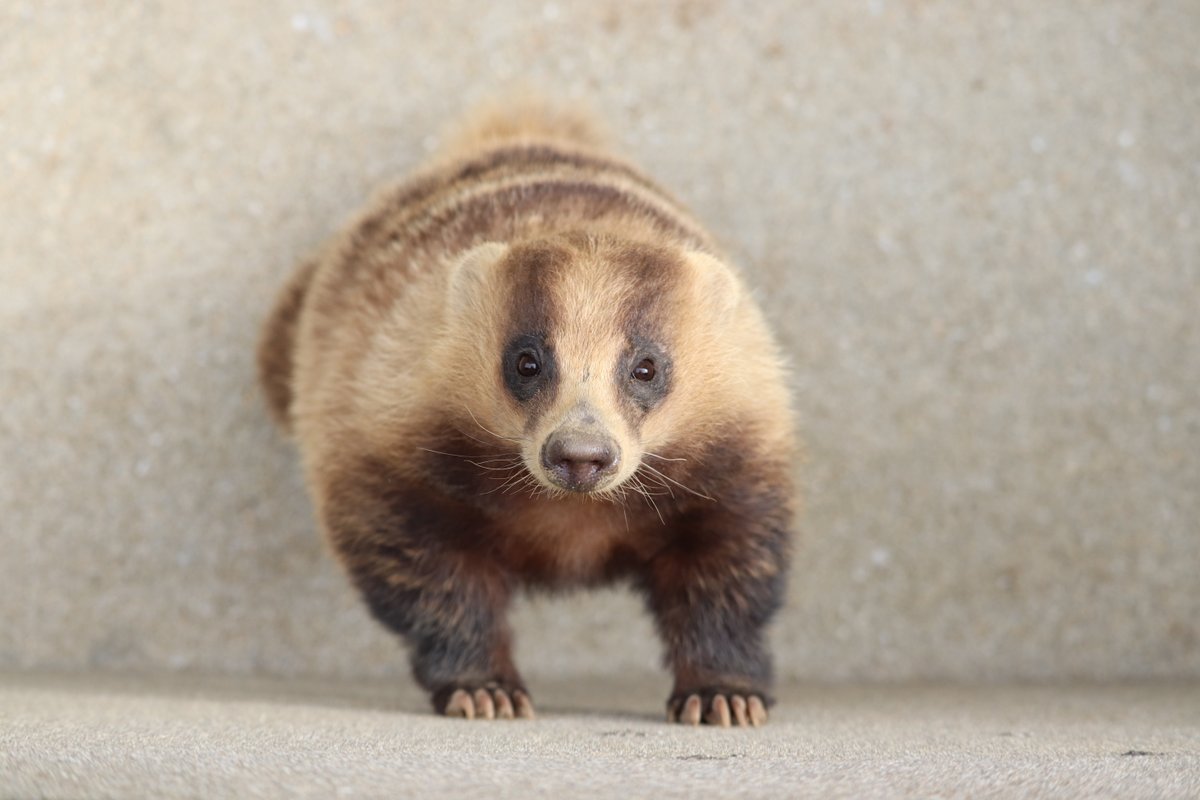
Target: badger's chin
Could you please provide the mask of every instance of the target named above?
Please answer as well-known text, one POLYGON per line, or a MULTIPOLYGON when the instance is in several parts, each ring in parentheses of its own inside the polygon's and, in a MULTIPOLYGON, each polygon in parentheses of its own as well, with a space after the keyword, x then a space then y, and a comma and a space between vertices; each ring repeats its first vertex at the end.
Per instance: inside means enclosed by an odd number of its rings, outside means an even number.
POLYGON ((539 465, 530 467, 527 463, 528 470, 537 484, 551 496, 586 498, 601 500, 616 500, 618 490, 627 482, 630 476, 623 471, 618 471, 608 474, 598 476, 591 480, 573 480, 571 475, 544 469, 539 465))
POLYGON ((594 480, 577 481, 568 476, 564 476, 551 472, 539 471, 535 476, 540 484, 555 492, 566 493, 571 495, 600 497, 605 495, 618 487, 623 481, 614 475, 604 476, 594 480))

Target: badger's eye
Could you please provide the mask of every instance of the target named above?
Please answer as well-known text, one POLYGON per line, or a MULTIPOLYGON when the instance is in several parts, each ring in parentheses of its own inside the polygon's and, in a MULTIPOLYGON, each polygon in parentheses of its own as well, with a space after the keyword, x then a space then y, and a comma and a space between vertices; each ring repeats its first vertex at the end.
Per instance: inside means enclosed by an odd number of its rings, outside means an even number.
POLYGON ((656 372, 654 362, 647 358, 640 361, 634 368, 632 373, 632 377, 639 381, 648 382, 654 379, 656 372))
POLYGON ((536 377, 541 372, 541 366, 536 358, 532 355, 528 353, 523 353, 517 357, 516 368, 519 375, 526 378, 536 377))

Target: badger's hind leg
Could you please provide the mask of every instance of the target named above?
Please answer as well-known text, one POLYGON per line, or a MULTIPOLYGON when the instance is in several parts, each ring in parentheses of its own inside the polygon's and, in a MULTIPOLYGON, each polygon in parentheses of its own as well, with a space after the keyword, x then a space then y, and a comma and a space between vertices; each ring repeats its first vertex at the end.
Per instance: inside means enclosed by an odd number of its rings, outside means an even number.
POLYGON ((375 618, 407 641, 415 679, 428 691, 437 713, 471 719, 533 718, 534 706, 511 657, 511 634, 506 618, 512 587, 510 578, 484 553, 469 546, 462 534, 478 535, 482 522, 460 507, 389 472, 383 462, 361 462, 324 485, 323 517, 328 537, 375 618))

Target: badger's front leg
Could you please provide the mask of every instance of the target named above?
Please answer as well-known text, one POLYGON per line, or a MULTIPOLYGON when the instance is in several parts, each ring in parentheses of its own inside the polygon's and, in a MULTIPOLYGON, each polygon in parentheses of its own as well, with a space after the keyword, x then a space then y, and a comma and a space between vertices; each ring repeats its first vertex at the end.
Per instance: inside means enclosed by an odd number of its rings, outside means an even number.
POLYGON ((322 493, 322 515, 327 535, 374 616, 408 642, 414 677, 430 694, 437 713, 468 718, 533 718, 535 709, 512 659, 506 614, 511 592, 511 580, 488 558, 482 545, 485 523, 468 510, 425 487, 399 478, 378 463, 343 472, 341 477, 327 482, 322 493))
POLYGON ((667 704, 668 720, 690 724, 758 726, 766 722, 772 677, 771 660, 764 639, 765 627, 782 602, 788 559, 787 511, 782 503, 758 502, 748 508, 738 503, 708 509, 700 508, 682 517, 676 540, 650 563, 642 581, 648 602, 666 646, 666 660, 674 675, 674 688, 667 704))

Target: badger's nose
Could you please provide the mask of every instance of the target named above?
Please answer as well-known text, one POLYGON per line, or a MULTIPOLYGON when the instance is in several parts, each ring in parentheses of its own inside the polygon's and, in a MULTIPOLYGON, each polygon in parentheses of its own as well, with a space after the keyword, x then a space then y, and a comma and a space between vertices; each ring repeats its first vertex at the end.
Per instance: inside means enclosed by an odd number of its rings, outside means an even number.
POLYGON ((585 492, 590 491, 605 477, 615 471, 619 458, 619 450, 613 441, 593 435, 571 432, 556 432, 546 441, 541 454, 542 462, 554 482, 570 491, 585 492))

